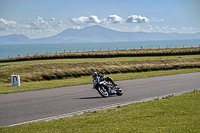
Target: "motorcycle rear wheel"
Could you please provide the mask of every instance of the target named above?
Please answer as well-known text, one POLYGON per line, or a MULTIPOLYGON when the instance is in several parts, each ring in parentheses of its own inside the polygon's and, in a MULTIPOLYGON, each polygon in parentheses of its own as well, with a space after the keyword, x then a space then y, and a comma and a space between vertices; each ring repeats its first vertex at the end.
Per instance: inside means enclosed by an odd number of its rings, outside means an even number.
POLYGON ((97 89, 98 93, 103 97, 108 97, 109 96, 108 92, 107 92, 105 87, 103 86, 99 86, 97 89))

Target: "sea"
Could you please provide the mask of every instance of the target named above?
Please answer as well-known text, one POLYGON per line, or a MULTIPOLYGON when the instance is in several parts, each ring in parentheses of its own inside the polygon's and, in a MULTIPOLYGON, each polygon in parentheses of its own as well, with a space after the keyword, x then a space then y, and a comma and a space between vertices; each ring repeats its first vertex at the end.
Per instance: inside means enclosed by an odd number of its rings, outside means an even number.
POLYGON ((101 51, 118 50, 139 49, 161 48, 177 48, 196 47, 200 47, 200 39, 194 39, 192 40, 168 40, 150 41, 120 42, 103 42, 93 43, 75 43, 55 44, 25 44, 5 45, 0 45, 0 59, 16 57, 33 55, 44 54, 64 53, 67 52, 75 52, 96 51, 101 51))

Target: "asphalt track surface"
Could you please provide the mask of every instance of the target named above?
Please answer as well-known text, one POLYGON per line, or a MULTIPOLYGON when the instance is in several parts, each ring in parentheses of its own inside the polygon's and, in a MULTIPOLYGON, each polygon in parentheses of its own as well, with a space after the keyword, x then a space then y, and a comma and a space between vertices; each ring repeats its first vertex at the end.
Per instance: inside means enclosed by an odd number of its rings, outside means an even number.
POLYGON ((124 92, 123 96, 111 96, 107 98, 103 98, 99 95, 97 91, 93 89, 91 84, 86 85, 74 86, 70 87, 56 88, 44 90, 25 92, 9 94, 0 95, 0 126, 8 126, 25 122, 35 120, 39 120, 50 117, 55 116, 68 116, 63 114, 69 114, 73 112, 77 113, 77 111, 85 110, 93 108, 102 107, 109 107, 109 105, 114 105, 134 102, 141 101, 146 99, 161 98, 162 96, 166 96, 170 94, 175 94, 175 95, 191 91, 195 89, 200 89, 200 72, 196 73, 182 74, 177 75, 165 76, 140 79, 138 79, 121 81, 115 82, 120 85, 124 92))

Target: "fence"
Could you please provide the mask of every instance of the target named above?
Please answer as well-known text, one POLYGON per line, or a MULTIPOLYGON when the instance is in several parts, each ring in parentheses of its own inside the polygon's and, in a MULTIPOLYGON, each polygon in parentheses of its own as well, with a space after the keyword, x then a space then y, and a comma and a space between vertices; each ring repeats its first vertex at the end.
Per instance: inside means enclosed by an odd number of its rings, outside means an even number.
MULTIPOLYGON (((164 47, 158 46, 159 47, 151 46, 145 46, 129 47, 124 47, 108 48, 90 48, 76 49, 78 48, 74 49, 64 49, 63 51, 59 50, 61 51, 56 50, 54 51, 49 51, 42 53, 37 53, 39 52, 34 53, 18 54, 15 56, 16 55, 9 56, 11 55, 6 56, 9 58, 15 57, 26 56, 32 55, 47 54, 52 54, 63 53, 80 52, 95 51, 104 51, 119 50, 124 50, 139 49, 154 49, 158 48, 156 49, 166 48, 185 48, 200 47, 200 44, 195 46, 192 45, 188 46, 183 45, 180 47, 180 45, 175 45, 174 47, 170 47, 168 46, 164 47)), ((5 56, 4 58, 6 58, 5 56)))

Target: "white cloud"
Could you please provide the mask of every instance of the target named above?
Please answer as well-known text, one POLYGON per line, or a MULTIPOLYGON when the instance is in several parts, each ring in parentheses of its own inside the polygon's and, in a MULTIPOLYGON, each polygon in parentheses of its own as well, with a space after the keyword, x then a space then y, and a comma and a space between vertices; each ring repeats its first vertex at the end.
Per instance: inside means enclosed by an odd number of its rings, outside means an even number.
POLYGON ((48 37, 46 36, 54 35, 60 31, 56 30, 58 28, 59 28, 63 27, 64 23, 62 20, 56 20, 55 18, 47 19, 47 18, 45 19, 41 17, 37 17, 37 18, 33 20, 29 19, 26 23, 27 24, 20 24, 14 21, 10 21, 3 18, 0 18, 0 35, 18 34, 23 34, 29 37, 29 38, 48 37))
POLYGON ((121 32, 122 30, 121 29, 116 27, 113 27, 108 29, 112 29, 112 30, 121 32))
POLYGON ((13 21, 9 21, 5 19, 1 18, 0 19, 0 31, 6 31, 10 29, 28 29, 31 27, 28 25, 23 25, 16 23, 18 22, 13 21))
POLYGON ((152 25, 148 25, 148 30, 153 30, 153 29, 152 25))
POLYGON ((0 19, 0 29, 4 29, 11 28, 13 29, 16 28, 17 23, 14 21, 9 21, 5 19, 1 18, 0 19))
MULTIPOLYGON (((197 29, 195 29, 191 27, 182 27, 181 30, 182 33, 187 34, 194 33, 192 32, 196 30, 197 29)), ((197 31, 198 31, 199 30, 197 30, 197 31)))
POLYGON ((104 19, 99 19, 97 16, 93 15, 89 16, 91 17, 80 16, 82 17, 75 18, 71 18, 70 21, 75 24, 79 25, 84 24, 82 25, 87 24, 101 24, 116 23, 122 23, 123 21, 123 20, 120 16, 114 15, 109 15, 107 19, 103 18, 104 19))
POLYGON ((72 29, 75 29, 80 30, 81 29, 80 26, 73 26, 72 29))
POLYGON ((186 33, 191 34, 195 33, 200 32, 200 29, 189 27, 186 26, 178 29, 177 27, 170 27, 167 25, 159 25, 157 26, 155 22, 160 22, 164 21, 163 19, 159 19, 153 18, 150 19, 139 15, 132 15, 127 17, 127 19, 124 19, 119 16, 114 14, 115 15, 110 15, 106 18, 99 19, 98 16, 92 15, 89 17, 82 16, 77 18, 73 18, 66 20, 58 20, 54 17, 50 18, 45 18, 38 16, 38 17, 34 19, 30 19, 26 22, 20 24, 15 21, 13 21, 7 20, 3 18, 0 18, 0 35, 19 34, 23 34, 30 38, 39 38, 51 36, 57 34, 62 31, 68 28, 79 29, 83 28, 86 26, 97 24, 106 24, 106 27, 115 30, 119 31, 132 32, 141 32, 156 33, 154 32, 163 33, 182 33, 180 34, 186 33), (148 23, 152 21, 151 25, 147 24, 138 24, 141 23, 148 23), (134 25, 132 24, 126 24, 129 23, 135 23, 134 25))
POLYGON ((58 27, 61 27, 63 23, 63 21, 62 20, 56 21, 56 19, 55 18, 51 18, 49 21, 49 19, 45 19, 41 17, 38 16, 37 18, 33 20, 28 20, 31 22, 29 24, 31 28, 36 29, 50 29, 58 27))
POLYGON ((81 16, 83 17, 75 18, 71 18, 70 21, 76 23, 83 23, 88 21, 88 17, 81 16))
POLYGON ((175 28, 171 27, 170 27, 167 25, 160 27, 162 26, 155 26, 149 25, 147 29, 146 28, 146 32, 153 33, 157 32, 160 33, 180 33, 182 32, 178 32, 180 31, 175 28))
POLYGON ((50 29, 51 27, 48 22, 43 19, 43 18, 38 16, 37 19, 33 20, 30 21, 30 24, 31 28, 40 29, 50 29))
POLYGON ((140 29, 140 26, 135 26, 133 29, 133 31, 140 31, 141 27, 140 29))
POLYGON ((163 19, 151 18, 151 21, 156 22, 163 22, 164 20, 163 19))
POLYGON ((143 17, 139 15, 140 16, 136 15, 132 15, 128 17, 126 21, 128 23, 147 23, 150 21, 145 17, 143 17))
POLYGON ((55 18, 52 18, 49 20, 54 21, 55 21, 55 18))
POLYGON ((159 30, 160 30, 160 27, 159 26, 155 26, 156 29, 159 30))
POLYGON ((107 21, 110 23, 122 23, 123 21, 123 20, 120 16, 116 15, 109 15, 107 21))
POLYGON ((180 30, 178 30, 174 28, 169 27, 168 25, 162 26, 145 25, 139 25, 139 24, 133 27, 122 27, 122 31, 135 32, 139 32, 154 33, 181 33, 180 30))
POLYGON ((181 29, 185 31, 189 31, 194 29, 190 27, 189 27, 182 27, 181 29))
POLYGON ((122 27, 123 30, 128 31, 130 29, 127 27, 122 27))
POLYGON ((169 29, 172 31, 176 31, 176 28, 173 27, 169 29))
POLYGON ((80 24, 89 23, 101 23, 101 21, 99 20, 97 16, 93 15, 89 16, 91 17, 86 17, 82 16, 78 18, 71 18, 70 21, 76 24, 80 24))
POLYGON ((92 23, 100 23, 100 21, 97 16, 93 15, 89 17, 89 22, 92 23))
MULTIPOLYGON (((71 18, 70 21, 75 24, 79 25, 82 24, 86 24, 86 25, 91 23, 96 24, 123 24, 124 21, 125 23, 125 20, 119 16, 115 14, 113 15, 109 15, 107 19, 103 18, 104 19, 99 19, 97 16, 93 15, 92 15, 89 17, 82 16, 77 18, 71 18)), ((126 21, 127 23, 148 23, 149 21, 150 20, 145 17, 143 17, 139 15, 132 15, 128 17, 126 21)))
POLYGON ((163 26, 159 25, 142 25, 138 24, 134 26, 132 25, 127 25, 125 24, 120 27, 120 25, 114 26, 114 24, 111 28, 111 25, 107 25, 106 27, 113 30, 117 31, 126 32, 138 32, 155 33, 171 33, 188 34, 192 34, 200 32, 200 30, 196 28, 197 29, 190 27, 183 27, 179 29, 172 27, 171 27, 167 25, 163 26))
POLYGON ((163 30, 168 30, 169 27, 166 25, 161 28, 163 30))

